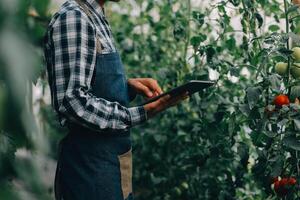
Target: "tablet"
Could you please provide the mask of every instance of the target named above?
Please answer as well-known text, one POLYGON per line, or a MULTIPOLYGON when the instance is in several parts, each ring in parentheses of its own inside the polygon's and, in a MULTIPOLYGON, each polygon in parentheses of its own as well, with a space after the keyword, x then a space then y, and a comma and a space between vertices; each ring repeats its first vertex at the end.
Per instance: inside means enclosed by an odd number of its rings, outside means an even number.
POLYGON ((141 104, 140 106, 153 102, 164 96, 168 95, 172 96, 176 96, 181 94, 185 92, 188 92, 190 96, 195 93, 200 91, 204 89, 214 85, 217 82, 211 81, 193 80, 190 81, 182 85, 172 89, 162 94, 152 98, 141 104))

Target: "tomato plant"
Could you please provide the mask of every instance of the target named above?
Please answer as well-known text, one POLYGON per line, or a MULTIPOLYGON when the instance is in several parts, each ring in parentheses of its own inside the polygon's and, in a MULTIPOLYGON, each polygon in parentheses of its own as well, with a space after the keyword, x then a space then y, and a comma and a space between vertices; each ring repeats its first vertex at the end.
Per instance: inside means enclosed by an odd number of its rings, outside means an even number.
POLYGON ((300 78, 300 69, 299 64, 295 63, 294 64, 291 69, 291 73, 293 77, 293 78, 297 79, 300 78))
MULTIPOLYGON (((129 77, 152 77, 158 80, 161 86, 166 90, 192 79, 213 79, 217 81, 217 85, 191 97, 189 101, 169 110, 141 126, 136 127, 132 130, 134 158, 134 186, 135 196, 137 200, 180 199, 292 199, 299 199, 299 160, 300 142, 299 138, 300 122, 299 106, 300 90, 299 80, 300 74, 300 13, 298 0, 273 0, 183 1, 178 0, 166 1, 137 0, 132 2, 125 1, 108 5, 106 12, 129 77)), ((1 41, 0 64, 0 93, 0 199, 18 199, 15 191, 24 191, 38 199, 50 199, 53 189, 42 182, 43 166, 37 164, 35 157, 25 157, 23 151, 40 155, 44 159, 52 160, 56 158, 57 144, 60 138, 64 136, 65 130, 60 127, 55 116, 50 107, 46 73, 42 63, 42 39, 49 17, 50 1, 24 0, 6 2, 7 8, 0 4, 0 36, 1 41), (21 183, 21 189, 17 189, 11 182, 21 183), (33 91, 30 83, 36 84, 33 91)), ((140 97, 132 105, 144 101, 140 97)))
MULTIPOLYGON (((166 90, 189 79, 206 79, 217 74, 218 87, 193 96, 188 104, 184 104, 161 116, 148 124, 135 129, 134 136, 136 157, 135 158, 135 182, 137 186, 137 199, 148 199, 154 196, 158 199, 233 199, 247 196, 245 187, 260 191, 249 199, 279 198, 271 187, 270 177, 279 176, 293 176, 298 178, 298 157, 299 105, 294 102, 300 96, 295 65, 298 61, 299 36, 297 34, 299 6, 289 1, 242 1, 213 1, 210 6, 191 6, 191 1, 183 3, 175 1, 157 5, 153 3, 145 4, 137 0, 141 13, 134 19, 125 14, 120 18, 129 20, 128 27, 123 30, 118 23, 118 42, 128 45, 130 50, 124 51, 123 57, 131 75, 155 76, 166 90), (237 27, 232 24, 238 15, 241 27, 237 27), (152 14, 156 12, 163 18, 156 22, 152 14), (180 188, 182 182, 188 182, 188 189, 180 188), (125 36, 126 30, 137 30, 125 36), (268 24, 264 19, 273 19, 268 24), (144 162, 142 158, 147 158, 148 162, 144 162)), ((292 190, 284 197, 292 199, 298 195, 296 190, 292 190)))
MULTIPOLYGON (((285 1, 281 1, 277 6, 282 9, 270 16, 276 18, 281 18, 285 20, 284 28, 274 29, 275 25, 268 26, 271 33, 267 32, 254 39, 261 45, 251 47, 255 52, 252 58, 247 59, 249 63, 253 62, 253 58, 258 58, 256 74, 257 79, 256 83, 248 88, 244 105, 243 110, 248 117, 249 121, 248 125, 251 130, 250 136, 255 147, 258 155, 253 169, 253 173, 263 189, 266 195, 273 196, 270 187, 270 182, 266 181, 275 176, 292 176, 299 177, 299 157, 298 159, 299 143, 298 135, 299 127, 299 105, 294 102, 299 95, 298 90, 298 84, 297 63, 299 59, 299 49, 297 39, 299 36, 293 32, 297 23, 297 18, 299 11, 298 3, 295 1, 291 2, 285 1), (272 65, 275 61, 275 69, 276 75, 272 70, 272 65), (272 104, 276 105, 275 109, 272 104), (281 77, 276 74, 283 75, 281 77)), ((288 199, 295 199, 299 195, 297 190, 290 190, 289 186, 297 184, 295 178, 291 179, 283 179, 275 181, 274 186, 275 192, 278 197, 284 197, 288 199), (293 184, 288 184, 290 180, 293 184)))

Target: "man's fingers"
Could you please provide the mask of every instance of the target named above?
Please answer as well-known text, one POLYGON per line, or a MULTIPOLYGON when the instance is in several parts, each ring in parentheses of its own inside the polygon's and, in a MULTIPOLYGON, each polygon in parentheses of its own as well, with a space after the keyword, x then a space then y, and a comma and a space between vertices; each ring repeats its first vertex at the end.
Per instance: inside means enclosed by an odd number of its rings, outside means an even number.
POLYGON ((153 96, 153 92, 149 89, 150 88, 146 86, 139 82, 136 84, 137 90, 140 90, 138 91, 144 94, 149 98, 153 96))
POLYGON ((149 78, 147 79, 141 80, 143 83, 145 85, 153 91, 155 91, 159 93, 157 94, 162 94, 163 92, 161 88, 156 80, 151 78, 149 78))
POLYGON ((178 104, 182 101, 188 98, 189 97, 188 93, 184 93, 184 94, 176 96, 172 96, 168 95, 164 96, 158 100, 154 102, 150 103, 146 105, 145 104, 145 108, 149 115, 151 117, 155 116, 158 113, 163 111, 164 110, 168 109, 170 107, 174 106, 178 104))
POLYGON ((168 104, 171 98, 171 96, 169 95, 167 95, 165 96, 161 98, 160 98, 158 103, 162 105, 164 107, 168 104))
POLYGON ((188 93, 184 93, 184 94, 176 96, 173 96, 167 95, 163 97, 158 100, 157 104, 163 107, 163 108, 167 108, 177 104, 183 100, 189 97, 188 93))
POLYGON ((154 81, 153 82, 154 89, 153 87, 154 91, 158 92, 158 94, 162 94, 163 92, 157 81, 156 80, 154 81))

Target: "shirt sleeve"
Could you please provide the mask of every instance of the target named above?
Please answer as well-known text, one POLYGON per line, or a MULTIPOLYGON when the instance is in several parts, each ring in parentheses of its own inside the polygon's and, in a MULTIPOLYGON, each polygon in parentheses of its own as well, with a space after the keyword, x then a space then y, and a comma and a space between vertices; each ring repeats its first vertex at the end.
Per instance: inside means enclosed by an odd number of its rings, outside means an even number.
POLYGON ((57 90, 61 89, 59 83, 61 81, 65 82, 65 92, 59 107, 59 114, 62 114, 69 121, 75 122, 93 129, 100 130, 104 129, 125 130, 133 126, 144 122, 147 118, 146 113, 143 107, 135 107, 127 108, 116 102, 111 102, 102 98, 98 98, 91 93, 91 82, 96 61, 96 35, 95 30, 89 21, 87 16, 76 10, 72 10, 61 14, 52 27, 52 36, 54 52, 54 67, 57 90))

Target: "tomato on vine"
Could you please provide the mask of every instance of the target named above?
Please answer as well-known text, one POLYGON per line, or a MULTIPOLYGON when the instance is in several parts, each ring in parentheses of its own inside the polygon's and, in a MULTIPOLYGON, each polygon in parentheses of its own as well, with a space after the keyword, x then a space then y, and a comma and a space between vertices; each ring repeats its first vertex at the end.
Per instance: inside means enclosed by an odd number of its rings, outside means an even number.
POLYGON ((181 185, 181 187, 187 190, 189 187, 188 183, 187 182, 183 182, 181 185))
POLYGON ((274 103, 276 107, 282 107, 284 105, 289 105, 290 103, 289 97, 286 95, 282 94, 277 96, 274 98, 273 104, 274 103))
POLYGON ((272 178, 271 179, 271 183, 273 184, 278 181, 279 181, 279 177, 274 177, 272 178))
POLYGON ((291 69, 291 73, 294 78, 296 79, 300 78, 300 63, 294 63, 291 69))
POLYGON ((300 47, 295 47, 291 49, 293 50, 291 51, 293 51, 292 56, 296 62, 299 62, 300 60, 300 47))
POLYGON ((275 72, 280 75, 282 75, 282 76, 286 74, 288 69, 288 64, 283 62, 278 62, 277 64, 276 62, 275 68, 275 72))
POLYGON ((274 184, 274 189, 277 195, 279 196, 283 196, 287 195, 288 191, 284 186, 281 181, 276 181, 274 184))
POLYGON ((297 181, 296 180, 295 178, 290 178, 289 177, 288 182, 290 185, 295 185, 297 181))
POLYGON ((297 181, 296 180, 295 178, 291 177, 289 178, 283 178, 280 180, 279 181, 278 177, 274 183, 274 191, 275 191, 277 195, 282 197, 287 195, 289 193, 293 186, 295 186, 297 181))

